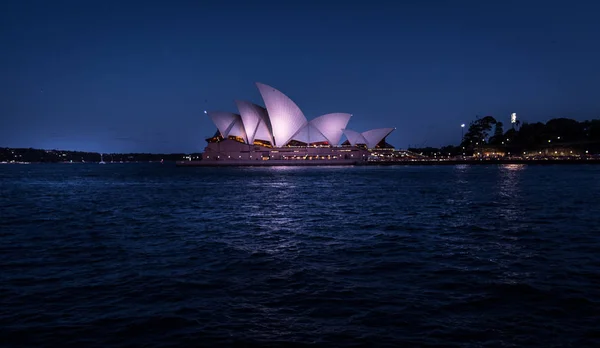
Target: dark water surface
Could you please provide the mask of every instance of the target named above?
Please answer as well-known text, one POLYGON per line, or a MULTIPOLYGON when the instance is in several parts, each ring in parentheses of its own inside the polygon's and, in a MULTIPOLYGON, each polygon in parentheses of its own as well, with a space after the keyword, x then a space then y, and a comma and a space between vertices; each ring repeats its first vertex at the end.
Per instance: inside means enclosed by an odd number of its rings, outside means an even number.
POLYGON ((155 346, 301 345, 330 346, 501 346, 571 347, 600 346, 600 166, 494 166, 222 168, 177 168, 166 165, 106 165, 0 165, 0 346, 60 347, 155 346))

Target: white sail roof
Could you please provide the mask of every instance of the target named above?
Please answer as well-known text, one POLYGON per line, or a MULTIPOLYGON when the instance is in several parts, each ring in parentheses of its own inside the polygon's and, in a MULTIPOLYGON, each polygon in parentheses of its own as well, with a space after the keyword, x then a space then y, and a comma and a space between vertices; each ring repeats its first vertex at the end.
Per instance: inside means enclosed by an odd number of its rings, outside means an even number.
POLYGON ((298 106, 289 98, 286 95, 272 87, 261 83, 256 84, 263 99, 269 116, 273 138, 276 146, 285 146, 292 138, 307 122, 306 118, 298 106))
POLYGON ((205 112, 209 115, 223 137, 234 136, 240 137, 248 144, 252 144, 258 139, 269 142, 274 146, 279 147, 287 145, 293 139, 308 144, 319 142, 326 142, 333 146, 339 144, 343 133, 352 145, 363 144, 372 149, 396 128, 384 128, 374 129, 361 133, 345 128, 352 115, 345 113, 332 113, 319 116, 309 122, 300 109, 293 101, 280 91, 270 86, 260 83, 256 84, 265 103, 266 108, 246 101, 235 100, 240 114, 219 111, 205 112))
POLYGON ((240 115, 228 112, 214 111, 210 111, 205 113, 207 113, 217 127, 222 136, 226 138, 231 135, 240 137, 247 141, 246 135, 242 120, 240 115))
POLYGON ((396 129, 394 128, 380 128, 378 129, 374 129, 366 131, 362 133, 361 133, 365 140, 368 148, 373 148, 394 130, 396 129))
POLYGON ((350 120, 351 114, 345 113, 330 113, 318 117, 310 121, 310 124, 317 128, 321 134, 325 137, 330 145, 338 145, 343 133, 343 129, 345 129, 347 124, 350 120))
POLYGON ((247 136, 247 144, 253 144, 255 139, 269 141, 273 144, 274 142, 272 136, 270 121, 266 109, 258 105, 245 101, 236 100, 235 102, 238 108, 247 136))
POLYGON ((245 143, 248 143, 247 135, 241 118, 240 115, 236 115, 236 119, 230 128, 229 132, 227 136, 235 136, 239 137, 243 139, 245 143))
POLYGON ((317 142, 327 142, 328 140, 311 122, 307 122, 292 138, 294 140, 299 141, 304 143, 309 144, 317 142))
POLYGON ((367 144, 367 142, 363 135, 361 133, 348 129, 344 129, 343 132, 346 136, 351 145, 356 146, 354 145, 361 144, 367 144))
POLYGON ((211 112, 206 112, 216 126, 223 137, 227 137, 228 132, 235 121, 235 114, 227 112, 213 111, 209 111, 211 112))

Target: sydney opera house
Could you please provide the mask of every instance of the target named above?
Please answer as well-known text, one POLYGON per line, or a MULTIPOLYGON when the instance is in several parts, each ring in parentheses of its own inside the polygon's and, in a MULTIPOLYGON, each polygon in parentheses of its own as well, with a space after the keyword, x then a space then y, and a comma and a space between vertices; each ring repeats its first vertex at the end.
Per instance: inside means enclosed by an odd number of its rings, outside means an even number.
POLYGON ((265 107, 246 101, 235 100, 239 113, 216 111, 205 111, 217 128, 215 135, 206 140, 208 144, 202 155, 201 165, 265 165, 356 164, 367 161, 375 149, 389 149, 394 148, 384 140, 395 128, 382 128, 359 132, 346 128, 352 115, 347 113, 330 113, 308 120, 300 108, 288 97, 277 89, 261 83, 256 83, 264 103, 265 107), (341 144, 343 135, 346 140, 341 144))

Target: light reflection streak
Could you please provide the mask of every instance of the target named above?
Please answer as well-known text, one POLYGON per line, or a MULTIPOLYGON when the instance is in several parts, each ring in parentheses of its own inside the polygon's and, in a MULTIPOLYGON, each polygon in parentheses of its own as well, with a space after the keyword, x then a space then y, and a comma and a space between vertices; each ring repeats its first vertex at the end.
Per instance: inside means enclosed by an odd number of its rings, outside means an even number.
POLYGON ((505 221, 512 222, 519 220, 522 216, 522 212, 519 204, 521 200, 521 186, 520 188, 522 172, 525 170, 525 165, 519 164, 507 164, 500 167, 498 191, 501 201, 496 211, 496 215, 504 218, 505 221))
MULTIPOLYGON (((283 259, 293 257, 296 253, 301 239, 299 235, 303 233, 303 212, 307 209, 304 205, 307 200, 301 197, 306 191, 306 185, 298 177, 298 171, 306 170, 306 168, 291 166, 281 166, 256 169, 258 176, 252 175, 251 180, 244 185, 252 189, 245 191, 244 199, 239 207, 240 225, 247 234, 252 234, 253 238, 241 238, 226 242, 232 247, 250 254, 263 253, 283 259)), ((308 185, 313 185, 309 181, 308 185)))
POLYGON ((524 215, 522 201, 522 186, 523 174, 528 166, 521 164, 507 164, 499 167, 499 174, 498 193, 501 200, 494 214, 502 219, 499 222, 499 231, 504 231, 498 235, 499 239, 493 246, 502 256, 499 260, 494 260, 503 271, 501 281, 508 284, 516 284, 521 283, 532 277, 532 273, 524 271, 520 272, 511 271, 512 265, 535 255, 521 245, 521 237, 517 235, 520 231, 518 222, 523 219, 524 215))
POLYGON ((448 201, 448 211, 455 214, 449 221, 449 231, 438 236, 446 250, 444 256, 465 259, 464 270, 469 270, 482 268, 495 269, 498 275, 498 282, 512 284, 523 283, 535 275, 526 269, 515 271, 515 264, 526 264, 528 259, 536 255, 523 244, 522 226, 519 222, 523 220, 523 175, 526 169, 526 165, 507 165, 495 167, 476 167, 465 165, 456 165, 452 170, 454 187, 448 201), (480 189, 494 189, 492 196, 482 200, 480 189), (457 235, 452 233, 454 228, 464 229, 465 233, 457 235), (482 236, 490 241, 482 243, 482 236))
POLYGON ((306 169, 306 167, 298 166, 271 166, 273 167, 269 167, 269 171, 280 172, 293 171, 297 171, 301 170, 306 169))
POLYGON ((460 165, 455 165, 453 169, 457 177, 457 183, 460 184, 467 184, 468 182, 465 177, 469 171, 470 167, 469 165, 462 164, 460 165))
POLYGON ((520 172, 525 170, 525 165, 521 164, 507 164, 500 167, 501 171, 500 172, 499 194, 504 198, 508 198, 512 200, 518 198, 520 193, 520 179, 521 177, 520 172))

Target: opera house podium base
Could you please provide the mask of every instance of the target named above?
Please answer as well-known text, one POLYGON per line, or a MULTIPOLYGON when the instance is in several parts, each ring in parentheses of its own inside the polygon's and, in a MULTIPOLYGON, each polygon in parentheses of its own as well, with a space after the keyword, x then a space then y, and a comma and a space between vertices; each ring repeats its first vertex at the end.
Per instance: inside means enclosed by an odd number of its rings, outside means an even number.
POLYGON ((368 163, 354 160, 345 160, 272 160, 262 161, 242 160, 220 161, 178 161, 175 165, 182 167, 224 167, 231 166, 229 167, 246 166, 344 166, 365 165, 368 163))
POLYGON ((183 161, 177 162, 177 166, 312 166, 335 165, 357 165, 366 163, 370 152, 366 149, 353 146, 300 146, 270 147, 258 145, 250 145, 231 139, 226 139, 209 143, 202 154, 202 161, 183 161))

